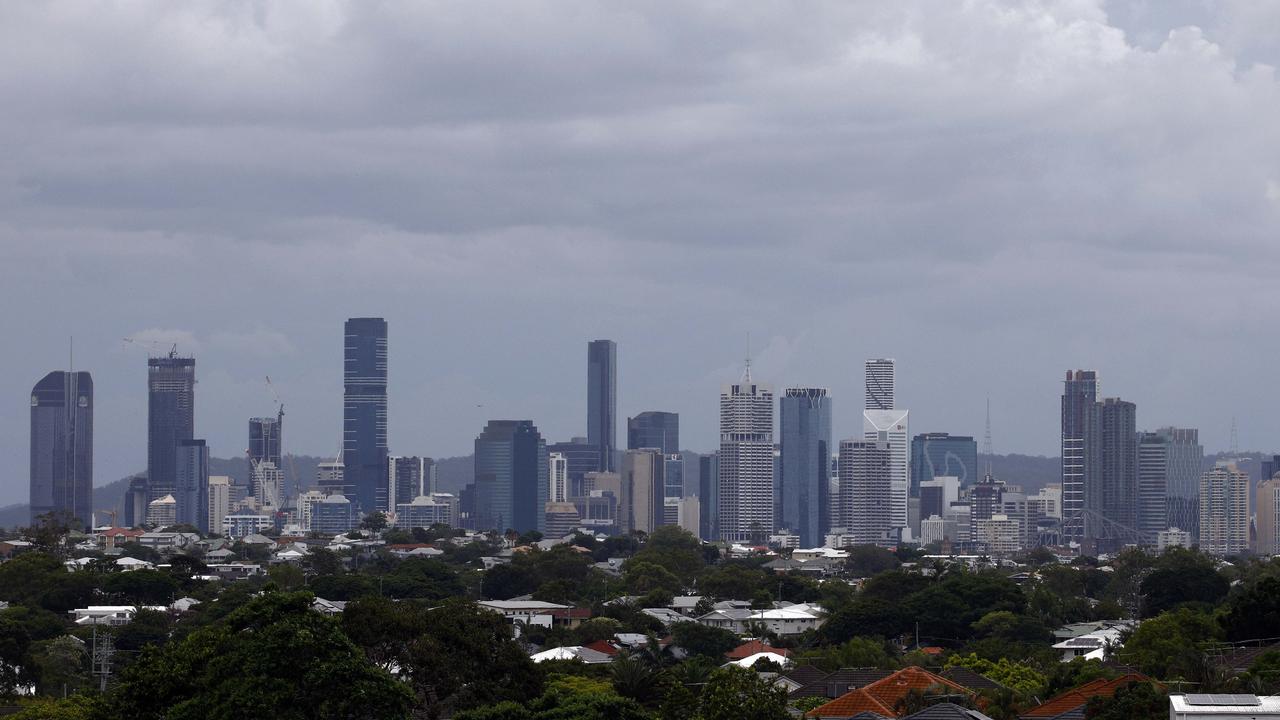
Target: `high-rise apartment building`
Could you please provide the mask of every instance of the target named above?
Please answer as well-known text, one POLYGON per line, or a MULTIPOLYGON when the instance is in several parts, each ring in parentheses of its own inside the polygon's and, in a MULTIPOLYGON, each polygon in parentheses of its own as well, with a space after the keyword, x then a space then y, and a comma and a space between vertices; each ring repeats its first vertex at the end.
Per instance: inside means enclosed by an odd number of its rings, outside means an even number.
POLYGON ((176 494, 177 449, 180 441, 194 439, 194 407, 195 359, 190 357, 179 357, 174 350, 163 357, 148 358, 148 458, 147 477, 148 499, 153 500, 176 494))
POLYGON ((886 358, 866 360, 864 368, 866 393, 864 410, 890 410, 895 409, 895 360, 886 358))
POLYGON ((333 494, 345 494, 347 489, 344 477, 344 464, 340 461, 322 462, 318 463, 316 472, 315 487, 326 495, 333 494))
POLYGON ((588 373, 587 402, 588 443, 598 448, 600 454, 599 471, 614 471, 616 440, 616 388, 617 374, 616 357, 617 351, 615 341, 602 339, 588 342, 588 373))
POLYGON ((773 394, 771 386, 753 382, 748 368, 741 382, 723 385, 720 397, 720 441, 718 455, 718 521, 720 539, 731 542, 754 541, 761 542, 774 531, 774 499, 773 394))
POLYGON ((1269 556, 1280 555, 1280 474, 1276 474, 1271 477, 1263 480, 1257 489, 1255 506, 1256 524, 1256 553, 1261 556, 1269 556))
POLYGON ((175 491, 173 495, 176 502, 176 523, 189 525, 199 528, 205 520, 208 506, 209 456, 208 448, 204 439, 179 440, 175 455, 175 491))
POLYGON ((251 461, 250 470, 251 486, 253 490, 253 496, 259 508, 265 511, 278 511, 285 506, 284 474, 282 469, 273 462, 268 460, 251 461))
POLYGON ((1204 453, 1198 439, 1198 429, 1165 427, 1157 430, 1157 434, 1164 436, 1168 441, 1167 475, 1166 488, 1167 516, 1166 527, 1184 529, 1194 538, 1199 537, 1199 507, 1200 481, 1203 470, 1204 453))
POLYGON ((666 455, 680 453, 679 432, 679 414, 671 412, 646 411, 627 419, 627 435, 628 449, 658 448, 666 455))
POLYGON ((1242 471, 1233 463, 1220 463, 1215 467, 1202 473, 1200 485, 1200 500, 1199 545, 1202 552, 1219 557, 1243 553, 1248 549, 1250 516, 1250 480, 1247 472, 1242 471))
POLYGON ((544 512, 549 493, 548 460, 545 443, 533 422, 528 420, 491 420, 474 442, 475 477, 472 498, 473 526, 477 529, 515 530, 522 533, 532 530, 544 531, 545 516, 544 512))
POLYGON ((547 445, 548 453, 557 453, 564 457, 567 464, 568 498, 585 495, 584 482, 587 473, 598 472, 600 455, 598 448, 589 444, 584 437, 574 437, 569 441, 547 445))
POLYGON ((888 444, 890 455, 890 490, 889 521, 896 531, 908 527, 908 503, 910 438, 909 429, 909 411, 900 409, 864 410, 864 440, 888 444))
POLYGON ((1062 503, 1065 526, 1064 534, 1068 539, 1078 541, 1091 535, 1089 525, 1081 518, 1085 510, 1100 510, 1101 493, 1097 492, 1102 472, 1101 413, 1098 401, 1098 380, 1096 371, 1067 371, 1061 403, 1061 453, 1062 503))
POLYGON ((563 454, 555 452, 548 452, 548 475, 549 479, 548 498, 548 503, 559 503, 568 502, 569 496, 569 465, 568 460, 563 454))
POLYGON ((1144 433, 1139 434, 1137 446, 1137 527, 1147 542, 1154 545, 1160 532, 1168 529, 1168 485, 1170 446, 1169 438, 1159 433, 1144 433))
POLYGON ((353 500, 360 513, 391 510, 384 476, 388 451, 387 387, 388 375, 388 345, 387 322, 381 318, 351 318, 344 324, 344 397, 343 454, 345 494, 353 500))
POLYGON ((223 520, 230 512, 231 502, 231 487, 232 479, 228 476, 210 476, 207 485, 207 510, 202 525, 199 526, 202 531, 217 533, 221 532, 223 520))
POLYGON ((915 435, 911 441, 910 474, 911 478, 910 495, 918 498, 922 482, 939 477, 955 477, 961 488, 967 488, 977 483, 981 478, 977 457, 977 444, 973 437, 953 435, 946 433, 925 433, 915 435))
POLYGON ((659 449, 627 450, 623 455, 621 470, 621 495, 618 512, 620 529, 623 533, 640 532, 650 533, 664 523, 665 471, 665 457, 659 449))
POLYGON ((780 527, 798 536, 802 548, 820 547, 830 528, 830 459, 832 452, 831 399, 826 388, 787 388, 779 402, 781 446, 780 477, 777 484, 780 527))
POLYGON ((1136 405, 1118 398, 1105 398, 1100 409, 1102 452, 1101 503, 1100 510, 1106 518, 1127 528, 1133 529, 1137 528, 1138 495, 1136 405))
POLYGON ((432 458, 413 456, 389 456, 387 464, 387 490, 389 501, 393 506, 406 503, 412 503, 415 498, 433 493, 436 489, 436 467, 432 458))
POLYGON ((841 441, 839 451, 839 476, 840 524, 845 534, 852 539, 853 544, 875 544, 892 546, 898 543, 897 528, 892 517, 892 504, 893 465, 891 445, 885 441, 848 439, 841 441))
POLYGON ((62 521, 79 523, 82 528, 91 529, 93 518, 93 382, 89 372, 54 371, 47 374, 33 388, 30 401, 30 509, 32 526, 37 525, 39 516, 52 512, 62 521))
POLYGON ((249 419, 248 442, 247 455, 250 483, 249 493, 256 495, 257 491, 252 485, 253 470, 255 463, 270 462, 277 468, 283 468, 282 443, 283 407, 281 407, 276 417, 255 417, 249 419))

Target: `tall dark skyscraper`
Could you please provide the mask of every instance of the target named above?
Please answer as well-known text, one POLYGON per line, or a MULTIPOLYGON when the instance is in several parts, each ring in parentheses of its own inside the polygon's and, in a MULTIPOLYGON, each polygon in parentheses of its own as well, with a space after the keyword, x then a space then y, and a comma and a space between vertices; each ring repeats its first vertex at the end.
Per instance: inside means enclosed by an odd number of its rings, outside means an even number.
POLYGON ((616 345, 612 340, 595 340, 588 343, 588 395, 587 434, 588 443, 600 449, 600 471, 615 472, 616 424, 616 382, 617 378, 616 345))
POLYGON ((180 442, 194 438, 194 408, 195 358, 179 357, 174 350, 163 357, 148 358, 148 465, 147 485, 149 501, 177 494, 177 449, 180 442))
POLYGON ((501 531, 511 528, 521 532, 542 529, 545 523, 544 509, 549 496, 548 454, 545 443, 533 422, 528 420, 491 420, 475 441, 474 450, 475 479, 473 493, 474 527, 481 530, 495 529, 501 531))
POLYGON ((1126 527, 1136 529, 1138 525, 1138 483, 1137 464, 1138 456, 1136 424, 1136 404, 1115 398, 1106 398, 1101 405, 1102 474, 1101 483, 1101 511, 1105 517, 1126 527))
POLYGON ((93 383, 89 372, 54 371, 49 373, 34 386, 31 396, 30 453, 30 507, 33 526, 39 514, 54 513, 61 519, 78 521, 84 528, 90 528, 92 521, 93 417, 93 383))
POLYGON ((388 510, 388 488, 385 477, 388 452, 387 433, 387 389, 388 367, 387 322, 381 318, 351 318, 344 325, 344 441, 343 446, 344 484, 348 496, 358 504, 361 514, 388 510))
POLYGON ((777 487, 780 526, 799 536, 801 548, 821 547, 828 531, 831 512, 830 483, 830 465, 832 453, 831 400, 825 388, 787 388, 780 400, 780 424, 781 446, 780 478, 777 487))
POLYGON ((1155 431, 1168 440, 1167 479, 1166 485, 1167 509, 1166 527, 1187 530, 1194 539, 1199 536, 1200 498, 1200 481, 1203 468, 1203 448, 1198 441, 1198 429, 1165 427, 1155 431))
POLYGON ((205 440, 201 439, 179 440, 175 455, 175 477, 176 487, 173 495, 176 501, 176 523, 181 524, 188 524, 208 533, 208 507, 209 453, 205 440))
POLYGON ((1102 461, 1101 444, 1101 411, 1097 401, 1098 385, 1097 372, 1078 370, 1067 372, 1061 401, 1062 509, 1067 538, 1079 541, 1090 533, 1085 522, 1065 522, 1078 517, 1087 509, 1097 510, 1101 499, 1097 491, 1101 476, 1102 461))
POLYGON ((920 493, 920 483, 941 476, 958 477, 960 488, 967 488, 978 483, 981 478, 977 458, 977 444, 972 436, 954 436, 947 433, 924 433, 913 436, 911 447, 911 496, 918 497, 920 493))
POLYGON ((699 456, 699 484, 700 538, 707 541, 714 541, 719 539, 718 496, 719 485, 718 476, 718 456, 715 452, 699 456))
POLYGON ((645 411, 627 420, 627 449, 634 450, 649 448, 660 449, 665 455, 680 453, 679 434, 679 415, 673 412, 645 411))

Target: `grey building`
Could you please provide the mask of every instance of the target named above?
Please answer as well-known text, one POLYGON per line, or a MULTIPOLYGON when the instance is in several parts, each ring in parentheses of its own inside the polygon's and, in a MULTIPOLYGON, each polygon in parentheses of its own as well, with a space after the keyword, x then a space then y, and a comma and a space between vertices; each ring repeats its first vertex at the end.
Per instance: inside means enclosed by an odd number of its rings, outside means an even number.
POLYGON ((787 388, 779 401, 781 446, 780 475, 777 487, 780 526, 799 536, 801 547, 820 547, 830 527, 830 458, 832 453, 831 400, 825 388, 787 388))
POLYGON ((246 476, 250 481, 249 494, 254 494, 258 491, 252 486, 253 469, 257 463, 270 462, 277 468, 283 468, 282 443, 283 410, 281 406, 276 417, 257 417, 249 419, 248 442, 247 456, 249 472, 246 476))
POLYGON ((621 496, 618 509, 620 530, 625 534, 638 531, 649 533, 664 523, 665 474, 666 456, 656 448, 626 450, 623 455, 621 469, 621 496))
POLYGON ((131 477, 123 499, 123 526, 132 528, 142 524, 145 520, 148 503, 148 483, 145 475, 136 475, 131 477))
POLYGON ((1204 451, 1198 439, 1198 430, 1193 428, 1163 427, 1155 432, 1169 440, 1166 489, 1167 515, 1166 526, 1188 531, 1193 539, 1199 536, 1200 503, 1200 484, 1204 460, 1204 451))
POLYGON ((968 488, 981 480, 977 457, 977 444, 973 437, 953 435, 946 433, 922 433, 912 437, 910 468, 910 493, 912 497, 919 497, 921 483, 941 476, 956 477, 961 488, 968 488))
POLYGON ((602 339, 588 342, 587 423, 588 443, 598 448, 600 454, 599 471, 615 471, 616 427, 616 383, 617 379, 616 348, 614 341, 602 339))
POLYGON ((753 382, 748 368, 741 382, 723 385, 720 397, 720 422, 718 510, 720 540, 732 542, 764 542, 774 529, 774 500, 773 392, 769 385, 753 382))
POLYGON ((1112 521, 1129 528, 1137 528, 1138 496, 1136 405, 1118 398, 1107 398, 1102 402, 1100 410, 1102 451, 1101 508, 1103 515, 1112 521))
POLYGON ((895 360, 890 358, 876 358, 866 360, 864 366, 865 394, 865 410, 895 410, 895 387, 896 383, 895 370, 895 360))
POLYGON ((679 431, 679 415, 673 412, 645 411, 627 420, 627 449, 657 448, 667 455, 680 452, 679 431))
POLYGON ((699 455, 699 484, 700 538, 707 541, 714 541, 719 539, 718 511, 718 455, 714 453, 699 455))
POLYGON ((533 422, 528 420, 491 420, 474 442, 474 486, 470 500, 473 505, 473 527, 477 529, 515 530, 521 533, 532 530, 542 530, 545 520, 544 509, 549 497, 548 455, 545 443, 533 422))
POLYGON ((841 441, 839 449, 840 524, 845 533, 851 537, 854 544, 896 545, 897 541, 892 515, 892 488, 891 450, 888 442, 848 439, 841 441))
POLYGON ((394 506, 412 503, 417 497, 430 495, 436 491, 436 470, 434 460, 428 457, 404 456, 388 456, 387 473, 388 492, 393 496, 389 501, 394 506))
POLYGON ((387 399, 388 353, 387 322, 381 318, 351 318, 344 324, 344 417, 343 432, 344 494, 354 500, 357 514, 389 510, 387 484, 383 481, 388 453, 387 399))
POLYGON ((40 514, 54 513, 61 521, 77 521, 84 529, 92 526, 93 471, 93 382, 89 372, 54 371, 49 373, 33 387, 30 402, 30 501, 31 523, 34 527, 40 514))
POLYGON ((179 440, 175 455, 175 477, 176 487, 173 496, 176 502, 175 520, 177 524, 187 524, 206 532, 211 531, 208 527, 208 509, 209 453, 205 440, 201 439, 179 440))
POLYGON ((568 480, 568 497, 574 497, 584 495, 584 479, 587 473, 602 471, 599 465, 600 461, 600 455, 599 448, 588 443, 586 438, 574 437, 570 441, 551 444, 547 446, 548 453, 558 453, 564 456, 567 462, 568 480))
POLYGON ((180 442, 194 438, 194 404, 195 358, 177 356, 176 350, 166 356, 148 358, 148 459, 147 474, 148 502, 176 493, 177 448, 180 442))
MULTIPOLYGON (((1098 400, 1098 380, 1096 371, 1067 371, 1061 403, 1061 459, 1062 509, 1064 522, 1080 516, 1087 509, 1100 511, 1101 495, 1098 491, 1102 472, 1101 414, 1098 400)), ((1065 535, 1070 539, 1079 541, 1090 534, 1085 522, 1066 523, 1065 535)))
POLYGON ((357 525, 357 514, 352 502, 343 495, 329 495, 314 505, 312 510, 311 525, 311 530, 321 535, 331 536, 348 532, 357 525))
POLYGON ((1158 533, 1168 529, 1168 478, 1170 441, 1168 437, 1157 433, 1140 433, 1137 446, 1137 529, 1153 543, 1158 533))

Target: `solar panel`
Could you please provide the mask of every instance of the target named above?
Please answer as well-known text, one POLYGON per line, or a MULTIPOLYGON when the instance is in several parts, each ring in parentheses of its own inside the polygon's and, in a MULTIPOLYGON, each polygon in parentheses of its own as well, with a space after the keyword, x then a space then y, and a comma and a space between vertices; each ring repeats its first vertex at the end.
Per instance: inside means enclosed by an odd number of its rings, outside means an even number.
POLYGON ((1203 706, 1221 706, 1225 705, 1242 706, 1258 706, 1262 704, 1257 696, 1250 694, 1189 694, 1185 696, 1185 700, 1188 705, 1203 706))

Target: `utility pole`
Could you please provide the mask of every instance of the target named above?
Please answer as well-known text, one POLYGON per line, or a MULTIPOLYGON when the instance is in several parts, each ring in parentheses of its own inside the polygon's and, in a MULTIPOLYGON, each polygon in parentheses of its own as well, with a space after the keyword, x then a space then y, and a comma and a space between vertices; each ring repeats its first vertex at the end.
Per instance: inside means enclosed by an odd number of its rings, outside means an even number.
POLYGON ((104 632, 100 637, 98 631, 98 623, 95 621, 93 630, 92 649, 93 674, 98 675, 100 680, 100 691, 105 693, 111 671, 111 659, 115 652, 113 635, 104 632))

